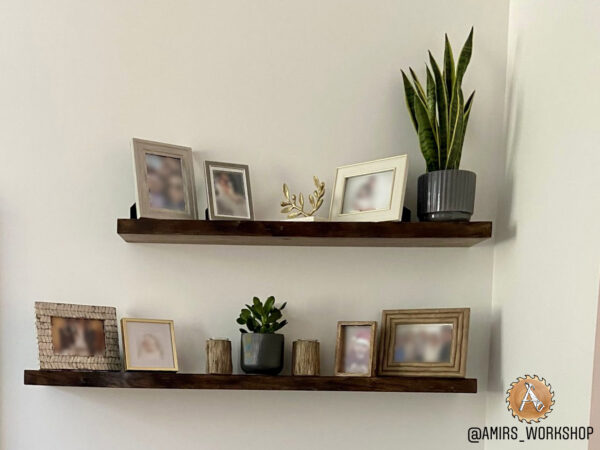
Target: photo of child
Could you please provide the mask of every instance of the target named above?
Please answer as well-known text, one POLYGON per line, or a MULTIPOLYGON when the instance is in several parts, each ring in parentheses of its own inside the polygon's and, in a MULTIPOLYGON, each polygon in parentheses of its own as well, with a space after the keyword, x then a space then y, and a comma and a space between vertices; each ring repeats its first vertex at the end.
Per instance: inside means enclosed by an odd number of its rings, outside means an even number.
POLYGON ((185 202, 184 182, 183 177, 182 161, 178 158, 147 153, 145 156, 146 166, 146 180, 148 189, 150 205, 152 208, 165 209, 179 211, 185 211, 186 207, 185 202))
POLYGON ((394 350, 394 362, 411 363, 419 362, 430 363, 450 362, 452 343, 452 338, 453 324, 402 324, 396 326, 396 330, 394 350))
POLYGON ((177 365, 173 336, 173 326, 171 321, 167 321, 144 319, 122 319, 123 334, 125 343, 127 366, 129 370, 177 370, 177 365))

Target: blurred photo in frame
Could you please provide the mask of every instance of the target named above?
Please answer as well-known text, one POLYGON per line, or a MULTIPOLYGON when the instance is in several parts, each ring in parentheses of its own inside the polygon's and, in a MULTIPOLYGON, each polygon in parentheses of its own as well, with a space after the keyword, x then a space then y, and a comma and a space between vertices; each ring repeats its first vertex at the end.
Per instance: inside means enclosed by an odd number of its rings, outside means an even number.
POLYGON ((133 144, 135 181, 136 185, 136 204, 137 218, 178 219, 198 219, 192 153, 191 148, 133 138, 133 144))
POLYGON ((393 157, 339 167, 336 173, 330 210, 330 221, 366 221, 370 222, 387 221, 401 221, 408 169, 408 161, 407 154, 393 157))
POLYGON ((449 377, 465 377, 467 356, 470 308, 455 308, 448 309, 384 310, 382 314, 382 327, 379 350, 378 375, 449 377))
POLYGON ((175 341, 174 324, 173 320, 128 318, 122 318, 121 323, 125 371, 178 371, 178 362, 175 341))
POLYGON ((254 220, 254 216, 250 183, 249 167, 247 165, 208 161, 204 161, 207 193, 208 210, 210 220, 254 220))
POLYGON ((121 367, 121 362, 118 341, 118 328, 116 318, 116 311, 115 307, 70 304, 45 302, 36 302, 35 307, 40 369, 111 370, 118 371, 121 367))
POLYGON ((344 376, 371 377, 375 375, 375 362, 377 335, 377 323, 373 321, 340 321, 337 325, 337 332, 335 362, 335 376, 344 376))

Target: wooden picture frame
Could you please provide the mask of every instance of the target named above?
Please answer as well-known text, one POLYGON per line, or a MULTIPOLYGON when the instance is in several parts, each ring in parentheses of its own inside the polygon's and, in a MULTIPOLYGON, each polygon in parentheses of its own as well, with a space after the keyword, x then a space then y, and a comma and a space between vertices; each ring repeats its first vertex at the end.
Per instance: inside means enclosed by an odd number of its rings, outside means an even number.
MULTIPOLYGON (((337 332, 335 362, 335 376, 370 377, 375 375, 376 354, 377 340, 377 322, 373 321, 339 321, 337 324, 337 332), (354 365, 364 366, 364 370, 349 370, 346 355, 347 352, 346 345, 348 345, 345 327, 363 327, 369 330, 368 333, 369 337, 368 362, 364 362, 354 365)), ((358 331, 353 338, 360 344, 360 352, 364 354, 365 350, 364 345, 366 334, 361 336, 358 331)))
POLYGON ((125 371, 155 371, 178 372, 178 363, 175 339, 174 324, 173 320, 129 318, 121 318, 121 325, 123 344, 124 365, 125 371), (155 347, 151 351, 158 350, 157 356, 152 355, 145 358, 140 356, 140 347, 147 341, 155 347), (146 331, 129 329, 130 324, 141 324, 150 325, 146 331), (131 342, 133 338, 141 339, 134 344, 131 342), (152 325, 166 325, 169 327, 152 327, 152 325), (167 337, 165 332, 168 328, 169 336, 167 337), (156 328, 153 332, 149 328, 156 328), (145 359, 148 363, 141 363, 145 359), (172 363, 167 365, 169 359, 172 363), (163 351, 167 355, 162 355, 163 351))
POLYGON ((379 355, 378 374, 382 376, 415 376, 438 377, 465 377, 466 373, 470 308, 452 308, 448 309, 418 309, 384 310, 382 314, 382 330, 379 345, 379 355), (423 357, 416 354, 414 349, 418 344, 411 344, 411 355, 407 355, 408 344, 399 342, 400 339, 433 339, 433 344, 427 344, 430 350, 422 350, 423 357), (398 326, 403 326, 404 331, 398 330, 398 326), (448 341, 451 332, 451 341, 448 341))
POLYGON ((367 162, 343 166, 337 168, 330 209, 330 221, 361 221, 372 222, 401 220, 408 172, 408 155, 401 155, 367 162), (352 178, 353 184, 347 184, 352 178), (354 202, 350 206, 349 202, 354 202))
MULTIPOLYGON (((218 162, 214 161, 204 161, 209 219, 213 220, 254 220, 254 214, 250 181, 249 169, 248 165, 218 162), (242 176, 232 188, 232 196, 238 196, 243 195, 243 200, 237 204, 230 198, 224 196, 221 205, 219 203, 219 195, 216 191, 215 173, 228 174, 242 176), (240 208, 240 212, 234 211, 233 208, 240 208), (235 192, 242 190, 243 188, 243 192, 235 192), (228 211, 228 207, 233 210, 228 211), (230 203, 229 207, 226 203, 230 203)), ((231 183, 233 179, 228 180, 231 183)))
POLYGON ((44 302, 35 302, 35 309, 40 369, 61 369, 117 371, 121 370, 121 363, 118 340, 118 330, 116 318, 116 309, 113 307, 44 302))
POLYGON ((197 219, 198 215, 193 166, 192 150, 188 147, 174 145, 133 138, 134 172, 136 187, 136 204, 137 218, 176 219, 197 219), (169 184, 173 182, 173 189, 177 196, 183 194, 181 199, 173 199, 169 184), (170 168, 166 163, 177 159, 180 164, 170 168), (162 165, 161 167, 153 168, 153 163, 162 165), (163 169, 172 173, 163 173, 163 169), (159 192, 152 193, 152 188, 159 192))

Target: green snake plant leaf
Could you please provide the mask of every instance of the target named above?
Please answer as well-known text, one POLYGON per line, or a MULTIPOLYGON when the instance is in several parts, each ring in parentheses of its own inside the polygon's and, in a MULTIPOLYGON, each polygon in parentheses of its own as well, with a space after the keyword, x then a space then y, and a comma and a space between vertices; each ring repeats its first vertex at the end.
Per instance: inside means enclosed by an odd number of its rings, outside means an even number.
POLYGON ((465 103, 464 107, 465 121, 466 122, 470 113, 475 94, 475 91, 473 91, 466 102, 465 103))
POLYGON ((460 146, 457 150, 456 160, 454 161, 455 165, 454 169, 458 169, 460 162, 462 154, 462 150, 466 133, 469 118, 473 102, 475 91, 469 96, 467 101, 464 106, 464 114, 461 137, 460 146))
POLYGON ((467 68, 471 58, 473 46, 473 40, 474 28, 472 27, 469 35, 461 51, 458 62, 456 74, 456 84, 460 87, 462 83, 462 80, 467 68))
POLYGON ((430 121, 436 133, 436 138, 437 136, 436 109, 436 88, 434 79, 430 69, 427 66, 426 70, 427 76, 427 81, 426 85, 427 89, 427 109, 430 121))
POLYGON ((448 160, 445 169, 458 169, 460 162, 462 152, 462 148, 464 136, 464 101, 462 91, 459 89, 459 109, 457 115, 457 121, 453 131, 452 140, 448 156, 448 160))
POLYGON ((406 75, 404 71, 402 71, 403 82, 404 84, 405 98, 410 117, 416 131, 418 131, 418 129, 414 107, 414 99, 416 95, 415 90, 412 85, 410 81, 406 75))
MULTIPOLYGON (((474 90, 472 93, 465 104, 464 111, 464 118, 463 129, 464 129, 463 133, 466 133, 466 131, 470 114, 475 94, 474 90)), ((463 143, 464 141, 464 135, 463 137, 463 143)))
POLYGON ((277 309, 282 310, 286 307, 287 303, 288 302, 285 302, 277 309))
POLYGON ((416 74, 413 69, 409 67, 409 70, 413 79, 413 80, 415 87, 415 91, 417 95, 422 101, 425 105, 427 102, 427 100, 425 92, 416 74))
POLYGON ((444 66, 444 79, 447 92, 449 93, 453 92, 454 84, 456 79, 456 75, 454 58, 453 53, 447 34, 445 34, 444 66))
POLYGON ((451 101, 449 105, 448 118, 447 141, 447 159, 445 165, 440 166, 442 169, 447 167, 451 158, 453 158, 452 152, 453 150, 453 143, 458 120, 459 120, 460 98, 462 92, 457 83, 454 86, 454 90, 451 96, 451 101))
POLYGON ((421 150, 426 162, 427 171, 430 172, 438 169, 439 165, 438 159, 438 151, 434 134, 428 115, 425 104, 417 97, 415 97, 415 110, 418 127, 418 136, 421 150))
POLYGON ((438 161, 440 168, 445 166, 447 155, 447 141, 448 119, 448 95, 441 71, 439 66, 430 51, 429 56, 435 81, 438 119, 438 136, 439 156, 438 161))

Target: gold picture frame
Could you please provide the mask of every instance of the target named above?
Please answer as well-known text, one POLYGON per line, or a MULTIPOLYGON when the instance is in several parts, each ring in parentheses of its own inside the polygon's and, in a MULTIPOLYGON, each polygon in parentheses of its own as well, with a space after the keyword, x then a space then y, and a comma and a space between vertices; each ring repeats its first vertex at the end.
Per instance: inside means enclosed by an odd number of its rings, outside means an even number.
POLYGON ((35 302, 36 323, 40 369, 94 370, 117 371, 121 370, 121 361, 119 352, 118 331, 116 316, 116 309, 112 307, 45 302, 35 302))
MULTIPOLYGON (((179 371, 175 339, 174 324, 173 320, 157 319, 127 318, 121 318, 121 325, 122 337, 123 343, 124 367, 126 371, 160 371, 175 372, 179 371), (133 323, 140 324, 168 325, 170 335, 168 339, 169 348, 171 351, 172 366, 149 364, 151 365, 141 365, 136 363, 143 359, 139 357, 139 351, 137 357, 132 354, 133 350, 130 340, 132 333, 128 329, 128 325, 133 323)), ((160 348, 160 340, 155 335, 151 335, 153 343, 160 348)), ((150 358, 149 360, 154 362, 158 358, 150 358)), ((151 333, 145 333, 144 338, 151 333)), ((163 341, 165 340, 163 335, 163 341)))
MULTIPOLYGON (((470 308, 450 308, 446 309, 418 309, 384 310, 382 314, 382 330, 379 345, 379 355, 378 374, 382 376, 415 376, 438 377, 465 377, 466 373, 470 308), (424 336, 428 333, 434 333, 433 340, 434 344, 430 344, 429 356, 418 358, 411 350, 411 357, 407 353, 408 344, 396 341, 402 339, 408 339, 398 330, 398 326, 405 326, 404 332, 412 333, 411 339, 415 339, 417 329, 424 336), (449 332, 451 332, 451 342, 447 341, 449 332), (432 350, 436 352, 437 358, 432 356, 432 350)), ((411 348, 416 348, 414 342, 411 348)), ((423 336, 417 339, 425 339, 423 336)))
MULTIPOLYGON (((136 190, 136 204, 137 218, 176 219, 198 219, 198 214, 193 166, 192 148, 134 138, 132 139, 136 190), (148 155, 156 157, 152 161, 169 161, 173 159, 179 160, 180 164, 179 169, 170 175, 181 179, 181 188, 183 192, 183 208, 169 204, 168 200, 164 200, 164 205, 159 206, 153 205, 149 184, 149 177, 148 173, 150 164, 148 155)), ((162 167, 166 167, 166 163, 162 162, 162 167)), ((164 195, 156 197, 164 199, 164 195)), ((162 179, 167 177, 163 174, 162 179)), ((156 173, 161 172, 156 169, 156 173)), ((166 185, 163 180, 162 185, 166 185)))
MULTIPOLYGON (((375 375, 376 354, 377 340, 377 322, 373 321, 339 321, 337 324, 337 334, 335 360, 335 376, 361 377, 371 377, 375 375), (345 358, 346 349, 347 341, 346 343, 345 327, 363 327, 369 329, 369 359, 364 371, 358 372, 354 370, 348 370, 345 358)), ((363 336, 360 340, 364 340, 363 336)))

